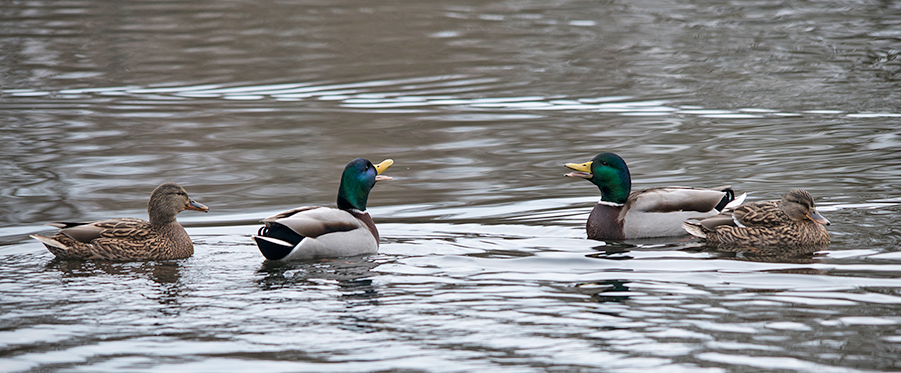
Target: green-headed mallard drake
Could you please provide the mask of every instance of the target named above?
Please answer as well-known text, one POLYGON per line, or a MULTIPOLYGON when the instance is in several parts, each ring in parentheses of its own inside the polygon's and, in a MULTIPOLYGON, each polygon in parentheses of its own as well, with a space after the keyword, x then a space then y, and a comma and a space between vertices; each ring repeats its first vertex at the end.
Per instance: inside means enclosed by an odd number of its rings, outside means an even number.
POLYGON ((337 209, 333 208, 313 206, 298 207, 263 219, 264 225, 253 238, 264 256, 270 260, 292 260, 351 256, 376 253, 378 249, 379 233, 366 208, 369 193, 377 181, 392 179, 381 174, 394 163, 390 158, 376 165, 363 158, 357 158, 348 163, 343 172, 340 183, 337 200, 337 209))
POLYGON ((733 190, 727 186, 718 190, 683 187, 657 187, 631 192, 631 176, 625 161, 614 153, 600 153, 589 162, 580 164, 571 163, 564 166, 575 171, 564 175, 586 179, 597 186, 601 192, 601 199, 591 212, 586 225, 588 238, 598 240, 617 240, 639 238, 677 236, 686 235, 681 225, 686 219, 711 216, 716 215, 731 203, 737 205, 745 198, 744 193, 736 200, 733 190))
POLYGON ((132 218, 120 218, 84 223, 61 222, 47 224, 62 229, 51 237, 36 235, 30 235, 44 244, 50 252, 60 259, 92 259, 116 261, 179 259, 190 257, 194 253, 192 241, 184 229, 176 220, 176 215, 180 212, 186 210, 208 211, 208 207, 196 202, 190 198, 184 188, 174 183, 164 183, 152 191, 148 205, 149 222, 142 219, 132 218))
POLYGON ((780 201, 763 201, 744 204, 725 211, 718 215, 699 220, 688 220, 683 225, 684 229, 691 234, 704 240, 711 245, 747 246, 778 246, 825 245, 829 243, 829 234, 823 225, 830 225, 829 221, 818 213, 812 197, 806 190, 794 189, 785 194, 780 201))

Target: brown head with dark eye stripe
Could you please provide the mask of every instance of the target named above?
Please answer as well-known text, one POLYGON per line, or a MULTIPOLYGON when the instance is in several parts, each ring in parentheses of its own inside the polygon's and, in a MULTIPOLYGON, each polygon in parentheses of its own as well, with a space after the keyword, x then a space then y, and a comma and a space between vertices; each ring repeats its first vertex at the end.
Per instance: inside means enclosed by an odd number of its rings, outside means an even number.
POLYGON ((825 225, 830 225, 830 221, 818 213, 812 196, 806 191, 801 189, 793 189, 784 195, 780 202, 780 209, 793 220, 796 221, 810 220, 817 223, 825 225))
POLYGON ((178 213, 185 210, 208 211, 208 207, 195 201, 190 198, 184 188, 175 183, 164 183, 159 186, 152 192, 148 206, 148 214, 152 225, 162 225, 169 224, 175 221, 178 213))

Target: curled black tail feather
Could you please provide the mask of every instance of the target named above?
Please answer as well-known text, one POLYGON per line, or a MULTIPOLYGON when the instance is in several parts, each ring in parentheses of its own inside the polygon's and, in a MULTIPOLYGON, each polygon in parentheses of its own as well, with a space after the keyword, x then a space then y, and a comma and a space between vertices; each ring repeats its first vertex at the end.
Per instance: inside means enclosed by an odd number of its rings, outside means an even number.
POLYGON ((270 260, 279 260, 290 254, 293 250, 305 237, 297 233, 291 229, 281 224, 273 222, 266 226, 262 227, 258 230, 258 237, 253 237, 263 256, 270 260), (263 238, 262 237, 272 238, 276 240, 284 242, 284 244, 280 244, 263 238))
POLYGON ((727 204, 731 202, 735 199, 735 195, 734 191, 730 188, 724 188, 726 189, 721 190, 726 193, 719 203, 717 204, 715 208, 717 211, 721 211, 725 208, 727 204))

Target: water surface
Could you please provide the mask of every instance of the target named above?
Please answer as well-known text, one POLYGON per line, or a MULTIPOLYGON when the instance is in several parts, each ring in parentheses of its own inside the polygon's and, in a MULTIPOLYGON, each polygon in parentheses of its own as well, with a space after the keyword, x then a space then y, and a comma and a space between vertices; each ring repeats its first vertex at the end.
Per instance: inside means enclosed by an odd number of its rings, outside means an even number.
POLYGON ((666 2, 312 2, 81 2, 9 3, 0 10, 0 103, 4 143, 0 161, 0 365, 4 371, 557 371, 749 371, 860 372, 898 370, 901 345, 901 259, 897 213, 901 199, 901 122, 898 45, 901 10, 894 2, 775 3, 762 1, 666 2), (687 237, 604 243, 585 239, 584 221, 599 196, 592 184, 563 177, 565 162, 584 162, 603 150, 619 153, 630 165, 634 188, 668 185, 731 186, 754 200, 775 199, 791 188, 807 188, 830 221, 832 244, 813 253, 734 253, 705 251, 687 237), (292 206, 333 204, 341 169, 351 158, 396 160, 368 201, 382 237, 379 255, 284 264, 266 263, 250 239, 262 217, 292 206), (108 263, 58 261, 28 234, 53 232, 43 223, 144 215, 149 191, 166 180, 181 183, 210 213, 185 212, 178 217, 195 240, 195 256, 179 261, 108 263))

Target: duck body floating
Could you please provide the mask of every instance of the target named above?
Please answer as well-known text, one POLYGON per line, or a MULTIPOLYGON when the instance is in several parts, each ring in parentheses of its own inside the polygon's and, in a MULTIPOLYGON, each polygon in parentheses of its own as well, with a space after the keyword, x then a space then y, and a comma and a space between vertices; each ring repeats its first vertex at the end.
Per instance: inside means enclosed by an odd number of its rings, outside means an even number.
POLYGON ((261 220, 264 224, 253 238, 264 257, 269 260, 281 261, 354 256, 374 253, 378 251, 379 232, 366 209, 369 193, 377 181, 392 179, 381 174, 394 163, 390 158, 376 165, 363 158, 357 158, 347 164, 343 172, 339 188, 336 208, 313 206, 300 207, 279 213, 261 220))
POLYGON ((152 192, 148 205, 148 213, 150 221, 134 218, 120 218, 84 223, 60 222, 47 224, 61 229, 58 233, 50 237, 35 235, 30 235, 44 244, 48 250, 58 258, 65 259, 122 261, 180 259, 189 257, 194 253, 193 244, 188 234, 176 220, 176 214, 185 210, 209 211, 207 207, 191 199, 182 187, 174 183, 163 183, 152 192))
POLYGON ((682 226, 687 232, 706 241, 709 245, 761 247, 778 246, 823 246, 829 244, 829 235, 825 227, 831 223, 817 211, 813 198, 806 190, 795 189, 786 193, 781 200, 754 202, 745 204, 729 209, 718 215, 703 219, 686 221, 682 226))
POLYGON ((702 218, 718 214, 729 205, 738 205, 745 199, 745 193, 737 197, 729 186, 716 189, 705 189, 686 187, 655 187, 632 192, 630 172, 624 160, 614 153, 600 153, 589 162, 580 164, 571 163, 564 166, 575 171, 564 176, 586 179, 597 186, 601 193, 601 199, 590 214, 586 226, 588 238, 598 240, 616 240, 657 237, 681 236, 687 233, 682 227, 682 223, 688 218, 702 218))

